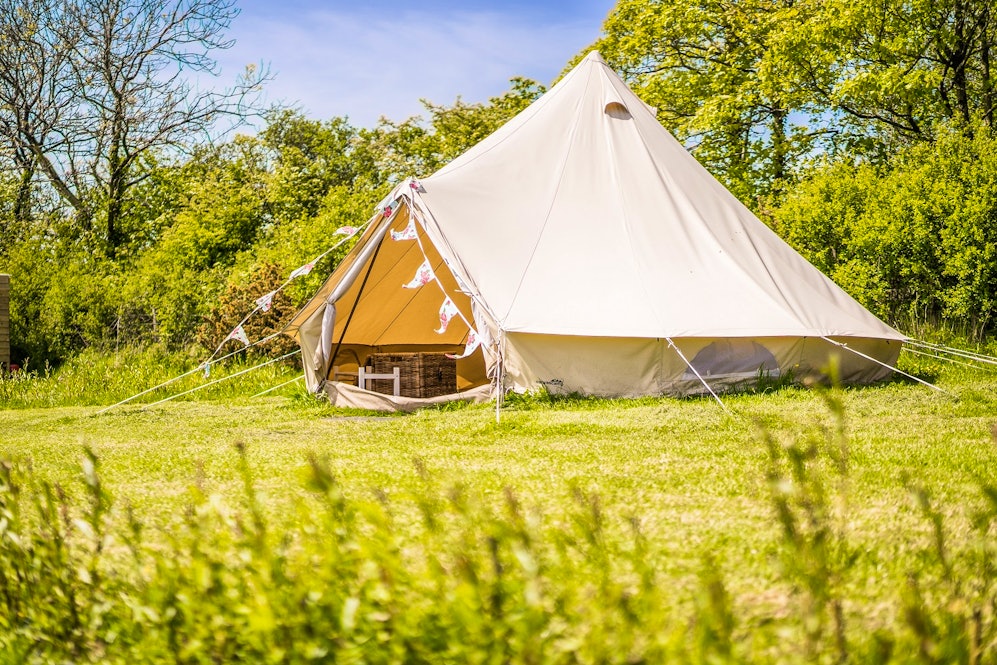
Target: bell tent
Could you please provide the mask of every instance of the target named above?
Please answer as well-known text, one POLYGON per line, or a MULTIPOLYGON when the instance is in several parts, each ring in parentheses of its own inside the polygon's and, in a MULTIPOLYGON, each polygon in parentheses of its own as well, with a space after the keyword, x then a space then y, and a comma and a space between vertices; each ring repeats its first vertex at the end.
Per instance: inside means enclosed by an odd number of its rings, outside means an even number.
POLYGON ((486 397, 505 391, 551 390, 601 396, 633 396, 706 392, 767 377, 818 377, 835 353, 842 382, 869 383, 888 377, 906 338, 870 313, 786 244, 711 176, 656 119, 655 115, 593 51, 548 92, 490 136, 429 177, 402 182, 381 205, 352 250, 286 329, 300 344, 308 387, 341 404, 385 408, 420 405, 420 399, 380 395, 361 374, 385 357, 389 365, 418 357, 441 377, 449 370, 449 394, 434 399, 486 397))

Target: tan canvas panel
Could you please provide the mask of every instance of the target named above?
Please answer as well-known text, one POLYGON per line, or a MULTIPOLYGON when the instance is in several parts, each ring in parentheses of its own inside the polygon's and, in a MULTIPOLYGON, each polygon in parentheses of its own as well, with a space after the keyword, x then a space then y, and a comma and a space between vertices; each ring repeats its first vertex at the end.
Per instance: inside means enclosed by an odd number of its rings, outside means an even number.
MULTIPOLYGON (((452 320, 444 333, 435 332, 441 327, 439 312, 445 298, 449 296, 465 319, 473 321, 469 297, 459 291, 456 281, 437 250, 420 229, 418 240, 392 240, 390 231, 402 232, 409 223, 408 207, 402 205, 390 221, 386 232, 379 235, 373 224, 311 302, 296 315, 289 330, 296 335, 301 345, 309 387, 313 389, 332 376, 333 368, 338 366, 343 373, 355 373, 359 365, 375 353, 416 352, 462 353, 470 328, 461 317, 452 320), (353 281, 334 302, 336 312, 328 348, 323 355, 323 367, 315 360, 321 335, 324 304, 352 270, 353 281), (404 288, 415 276, 420 266, 427 258, 440 284, 433 281, 417 288, 404 288)), ((458 362, 458 388, 463 389, 487 383, 484 360, 480 351, 473 356, 458 362)))
MULTIPOLYGON (((373 258, 364 268, 361 275, 337 302, 337 320, 333 335, 334 344, 364 344, 372 346, 403 345, 451 345, 450 352, 461 351, 469 329, 462 319, 454 320, 443 335, 435 332, 440 326, 439 310, 446 296, 450 296, 460 311, 470 321, 472 317, 469 298, 458 290, 456 282, 437 251, 420 229, 420 240, 392 240, 390 234, 385 236, 373 258), (404 288, 415 276, 424 259, 423 250, 443 288, 432 282, 417 288, 404 288)), ((407 210, 402 210, 391 230, 402 231, 408 223, 407 210)))

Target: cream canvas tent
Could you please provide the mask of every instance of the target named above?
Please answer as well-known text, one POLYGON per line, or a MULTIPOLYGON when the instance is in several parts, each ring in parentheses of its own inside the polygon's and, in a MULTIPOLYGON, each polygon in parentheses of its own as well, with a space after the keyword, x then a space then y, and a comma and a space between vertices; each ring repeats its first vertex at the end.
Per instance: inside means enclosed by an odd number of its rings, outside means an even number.
POLYGON ((430 177, 402 183, 386 200, 348 256, 286 329, 300 343, 308 387, 346 401, 361 391, 331 379, 364 364, 375 352, 463 352, 471 329, 482 345, 457 362, 457 391, 548 389, 602 396, 632 396, 699 392, 757 379, 760 375, 804 377, 820 374, 832 353, 839 355, 841 380, 863 384, 889 377, 905 337, 876 318, 781 240, 718 182, 657 121, 654 114, 594 52, 549 91, 502 128, 430 177), (448 295, 458 313, 444 333, 439 333, 441 303, 448 295), (405 288, 426 261, 434 278, 421 288, 405 288))

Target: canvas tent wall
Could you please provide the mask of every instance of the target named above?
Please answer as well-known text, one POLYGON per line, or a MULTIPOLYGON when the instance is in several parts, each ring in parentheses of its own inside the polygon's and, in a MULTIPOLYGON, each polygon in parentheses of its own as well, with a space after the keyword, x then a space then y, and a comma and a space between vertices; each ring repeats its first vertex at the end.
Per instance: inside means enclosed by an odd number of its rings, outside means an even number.
POLYGON ((440 300, 448 294, 485 344, 459 367, 463 389, 500 379, 503 388, 524 391, 540 387, 603 396, 631 396, 704 390, 696 371, 717 387, 767 375, 804 377, 820 373, 832 353, 841 355, 841 379, 859 384, 888 377, 905 337, 876 318, 782 241, 719 183, 657 121, 654 114, 594 52, 546 94, 488 138, 427 179, 402 183, 385 202, 391 213, 377 213, 357 246, 287 329, 303 347, 309 387, 316 389, 330 377, 331 366, 379 349, 445 349, 459 354, 470 327, 461 324, 441 335, 434 333, 440 300), (428 258, 441 281, 413 291, 401 288, 428 258), (395 241, 387 232, 403 230, 412 218, 419 240, 395 241), (875 360, 842 351, 830 340, 844 343, 875 360))

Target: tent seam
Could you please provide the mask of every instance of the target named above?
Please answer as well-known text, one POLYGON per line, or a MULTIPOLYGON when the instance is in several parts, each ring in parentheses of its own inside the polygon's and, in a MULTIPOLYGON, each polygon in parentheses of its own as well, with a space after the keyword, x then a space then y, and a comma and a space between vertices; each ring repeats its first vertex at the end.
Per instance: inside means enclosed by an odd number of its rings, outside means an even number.
MULTIPOLYGON (((668 175, 660 169, 649 149, 646 138, 639 125, 636 125, 637 132, 641 139, 640 143, 643 150, 650 159, 655 171, 663 182, 669 182, 672 186, 666 189, 670 196, 674 196, 673 191, 677 191, 684 201, 694 209, 698 211, 699 207, 668 175)), ((763 296, 781 310, 785 312, 788 305, 784 296, 781 302, 760 285, 742 265, 731 257, 730 262, 763 296)), ((698 227, 704 230, 714 245, 729 256, 729 252, 725 251, 723 245, 711 227, 706 216, 702 216, 705 222, 698 227)), ((801 322, 795 308, 789 307, 789 312, 797 322, 801 322)), ((752 250, 758 255, 755 245, 751 243, 752 250)), ((771 277, 771 272, 766 264, 766 273, 771 277)), ((707 171, 709 179, 715 177, 707 171)), ((776 284, 777 289, 782 293, 781 288, 776 284)), ((816 329, 810 329, 816 333, 816 329)))
POLYGON ((499 325, 504 328, 505 321, 514 307, 522 287, 529 272, 539 246, 543 239, 548 224, 550 220, 550 216, 558 197, 570 156, 575 146, 575 140, 581 119, 581 115, 578 110, 592 81, 591 74, 586 82, 585 92, 579 96, 575 106, 574 118, 568 141, 568 147, 561 162, 555 188, 546 211, 543 222, 532 250, 524 268, 515 292, 510 300, 508 309, 499 325))
MULTIPOLYGON (((633 243, 633 236, 631 232, 631 222, 628 210, 626 193, 622 186, 622 180, 619 170, 619 165, 616 159, 617 155, 617 147, 612 139, 604 134, 607 141, 610 153, 610 163, 622 215, 625 232, 632 259, 634 265, 640 267, 640 262, 633 243)), ((647 302, 660 328, 665 329, 664 321, 656 306, 652 293, 646 282, 646 277, 641 269, 636 271, 642 288, 647 298, 647 302)), ((630 120, 639 137, 643 142, 643 137, 641 137, 639 127, 633 119, 631 114, 630 120)))

